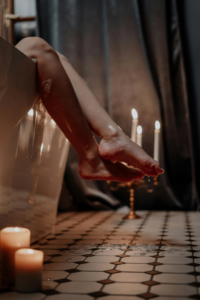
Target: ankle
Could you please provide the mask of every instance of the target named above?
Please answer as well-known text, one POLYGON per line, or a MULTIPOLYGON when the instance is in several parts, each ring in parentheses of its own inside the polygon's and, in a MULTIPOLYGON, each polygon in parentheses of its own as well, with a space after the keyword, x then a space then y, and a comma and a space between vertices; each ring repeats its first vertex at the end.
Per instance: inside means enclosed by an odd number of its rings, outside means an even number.
POLYGON ((79 165, 85 164, 86 163, 93 167, 95 166, 98 160, 99 156, 98 148, 94 148, 96 149, 90 149, 86 151, 85 152, 83 155, 79 156, 79 165))
POLYGON ((117 139, 121 136, 122 132, 121 128, 119 127, 114 127, 110 125, 111 126, 108 126, 107 130, 102 134, 100 138, 102 139, 100 140, 103 140, 108 141, 113 139, 117 139))

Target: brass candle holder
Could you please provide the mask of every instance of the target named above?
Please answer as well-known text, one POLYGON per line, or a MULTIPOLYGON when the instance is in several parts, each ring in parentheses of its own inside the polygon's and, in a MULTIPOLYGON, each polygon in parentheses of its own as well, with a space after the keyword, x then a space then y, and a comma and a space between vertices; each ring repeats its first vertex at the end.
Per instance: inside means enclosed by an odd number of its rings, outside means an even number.
MULTIPOLYGON (((111 181, 107 181, 107 185, 108 184, 111 191, 117 191, 120 187, 128 189, 129 195, 130 210, 129 213, 125 216, 123 218, 123 219, 130 220, 142 218, 140 216, 135 213, 135 199, 134 195, 136 187, 137 188, 144 188, 146 189, 148 193, 152 193, 154 189, 153 188, 149 188, 144 179, 139 179, 141 180, 134 180, 130 182, 126 183, 116 183, 116 186, 113 186, 111 181)), ((158 185, 157 177, 154 177, 154 185, 158 185)))

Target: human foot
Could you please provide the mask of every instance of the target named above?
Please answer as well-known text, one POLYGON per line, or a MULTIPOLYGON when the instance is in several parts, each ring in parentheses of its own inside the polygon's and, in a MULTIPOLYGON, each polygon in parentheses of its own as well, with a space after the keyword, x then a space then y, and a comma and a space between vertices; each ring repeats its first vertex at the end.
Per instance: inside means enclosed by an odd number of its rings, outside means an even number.
POLYGON ((97 157, 91 158, 85 158, 81 160, 79 160, 79 172, 80 176, 84 179, 91 180, 107 180, 123 182, 129 182, 129 181, 141 179, 144 175, 139 169, 133 168, 128 167, 118 161, 116 164, 114 164, 101 158, 98 153, 97 157))
POLYGON ((102 137, 99 147, 99 153, 102 158, 106 160, 115 161, 125 162, 129 165, 139 168, 145 175, 152 176, 157 176, 160 174, 164 173, 164 170, 161 168, 159 163, 152 158, 140 147, 121 131, 118 133, 114 135, 116 136, 102 137))

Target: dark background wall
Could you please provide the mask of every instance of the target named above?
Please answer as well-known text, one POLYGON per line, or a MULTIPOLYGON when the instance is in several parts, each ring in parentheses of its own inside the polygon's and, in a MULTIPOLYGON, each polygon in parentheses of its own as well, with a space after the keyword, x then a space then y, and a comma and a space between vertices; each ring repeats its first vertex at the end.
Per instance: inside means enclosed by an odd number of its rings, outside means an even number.
POLYGON ((200 1, 196 0, 189 1, 185 0, 181 1, 179 0, 177 1, 180 19, 181 31, 184 57, 186 73, 187 84, 188 94, 188 102, 190 110, 191 118, 192 136, 194 153, 195 163, 195 170, 196 184, 199 195, 200 193, 200 175, 199 171, 200 165, 200 86, 199 82, 200 78, 200 33, 199 35, 200 21, 199 15, 200 11, 200 1))

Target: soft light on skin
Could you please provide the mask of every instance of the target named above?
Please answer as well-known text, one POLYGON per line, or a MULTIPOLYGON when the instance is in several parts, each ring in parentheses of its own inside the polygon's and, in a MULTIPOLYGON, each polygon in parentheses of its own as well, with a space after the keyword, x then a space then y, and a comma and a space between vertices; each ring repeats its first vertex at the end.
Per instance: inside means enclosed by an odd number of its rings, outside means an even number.
POLYGON ((28 249, 27 252, 29 254, 33 254, 35 252, 31 249, 28 249))
POLYGON ((54 126, 56 126, 56 124, 54 120, 52 118, 51 120, 51 124, 54 126))
POLYGON ((15 227, 14 230, 15 232, 19 232, 21 230, 17 227, 15 227))
POLYGON ((132 116, 133 119, 138 119, 138 114, 136 110, 137 109, 133 109, 131 110, 132 116))
POLYGON ((32 109, 30 109, 27 114, 28 114, 29 117, 33 117, 34 115, 34 110, 32 109))
POLYGON ((137 134, 142 134, 142 126, 138 125, 140 126, 137 126, 137 134))
POLYGON ((158 130, 160 129, 160 123, 161 122, 157 121, 155 123, 155 129, 158 130))

